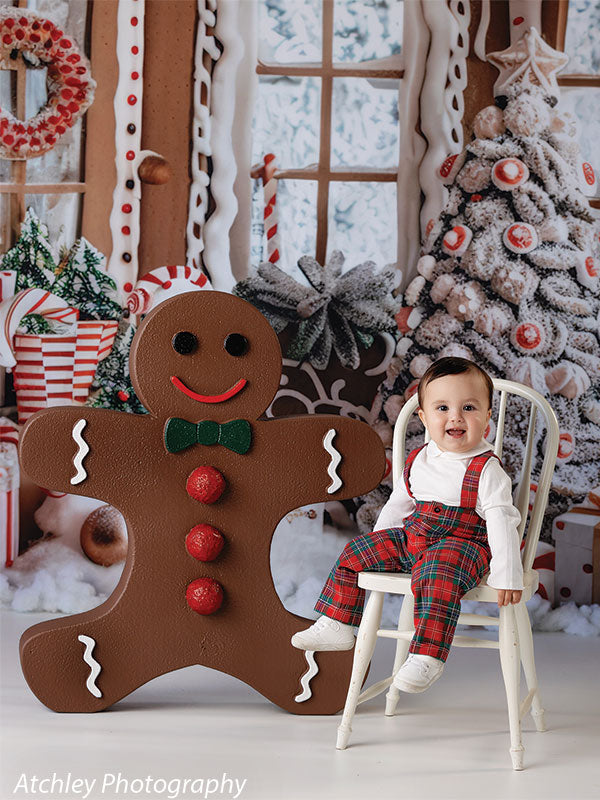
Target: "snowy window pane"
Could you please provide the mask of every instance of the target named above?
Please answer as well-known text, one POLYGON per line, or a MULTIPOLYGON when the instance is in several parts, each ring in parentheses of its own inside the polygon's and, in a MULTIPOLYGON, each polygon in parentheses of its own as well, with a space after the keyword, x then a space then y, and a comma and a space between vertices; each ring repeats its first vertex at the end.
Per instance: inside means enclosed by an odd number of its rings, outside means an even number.
POLYGON ((348 256, 344 268, 348 269, 365 260, 373 260, 378 267, 396 262, 397 234, 396 199, 396 182, 339 182, 335 181, 330 183, 329 193, 328 234, 328 257, 333 250, 341 250, 348 256))
POLYGON ((59 138, 55 146, 40 157, 27 159, 27 182, 32 183, 46 183, 77 182, 81 180, 82 134, 82 120, 81 118, 59 138))
POLYGON ((277 169, 303 167, 318 161, 319 136, 320 80, 312 77, 304 78, 284 76, 261 76, 259 83, 257 100, 254 112, 253 129, 253 146, 252 163, 261 162, 265 154, 272 153, 276 156, 277 169))
POLYGON ((335 0, 334 19, 333 62, 357 62, 387 57, 401 52, 403 3, 398 0, 335 0))
POLYGON ((259 7, 259 57, 262 62, 293 63, 320 62, 322 49, 322 0, 260 0, 259 7))
POLYGON ((61 194, 35 194, 25 195, 26 208, 32 207, 38 216, 48 227, 49 237, 56 256, 62 245, 70 247, 77 237, 79 228, 80 194, 65 193, 61 194))
POLYGON ((565 51, 571 59, 564 71, 570 73, 580 73, 587 74, 600 73, 600 0, 570 0, 568 7, 568 15, 565 45, 565 51))
POLYGON ((588 88, 579 88, 561 87, 561 97, 560 108, 574 113, 578 121, 578 139, 580 146, 582 158, 595 164, 597 160, 598 144, 600 140, 600 89, 588 88))
POLYGON ((332 114, 332 141, 331 164, 338 165, 380 167, 396 166, 398 162, 398 88, 396 80, 375 81, 375 87, 370 79, 340 78, 333 81, 332 114))
MULTIPOLYGON (((305 283, 305 279, 297 266, 299 257, 306 254, 315 255, 316 224, 317 181, 299 180, 278 180, 275 214, 269 217, 269 225, 273 225, 275 219, 278 223, 279 247, 280 257, 277 265, 286 272, 305 283)), ((254 186, 252 206, 252 246, 251 259, 254 266, 269 259, 264 231, 264 198, 263 187, 259 181, 255 181, 254 186)))

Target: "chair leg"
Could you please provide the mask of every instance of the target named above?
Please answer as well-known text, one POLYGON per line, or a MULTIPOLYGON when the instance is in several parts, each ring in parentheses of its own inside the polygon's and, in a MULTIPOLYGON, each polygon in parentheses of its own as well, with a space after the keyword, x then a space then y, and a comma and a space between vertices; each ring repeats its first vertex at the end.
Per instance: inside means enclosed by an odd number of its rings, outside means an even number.
MULTIPOLYGON (((414 597, 411 593, 407 593, 403 599, 398 624, 398 630, 411 630, 414 626, 414 597)), ((409 640, 403 639, 397 639, 395 658, 392 673, 394 676, 406 659, 410 644, 409 640)), ((391 684, 386 697, 385 715, 390 717, 394 715, 398 700, 400 696, 400 691, 391 684)))
POLYGON ((535 664, 533 641, 529 616, 525 602, 515 604, 515 611, 521 656, 528 692, 535 691, 531 707, 531 712, 537 731, 546 731, 545 714, 541 701, 535 664))
POLYGON ((371 591, 370 595, 366 604, 356 640, 352 672, 345 705, 341 722, 338 728, 336 748, 342 750, 346 748, 351 732, 351 727, 363 681, 374 650, 377 638, 377 631, 380 623, 384 596, 384 592, 371 591))
POLYGON ((499 623, 499 647, 501 664, 507 699, 511 744, 510 753, 514 770, 522 770, 524 749, 521 738, 520 713, 520 657, 518 633, 514 605, 500 606, 499 623))

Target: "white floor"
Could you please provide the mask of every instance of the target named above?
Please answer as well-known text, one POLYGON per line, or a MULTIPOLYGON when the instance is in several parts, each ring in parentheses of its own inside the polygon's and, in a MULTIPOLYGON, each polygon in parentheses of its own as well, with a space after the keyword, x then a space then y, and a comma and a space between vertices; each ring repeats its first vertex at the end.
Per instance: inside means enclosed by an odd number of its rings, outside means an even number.
MULTIPOLYGON (((2 670, 2 764, 0 798, 122 798, 239 798, 252 800, 387 798, 453 800, 474 798, 583 800, 600 797, 600 689, 600 638, 586 638, 560 633, 533 634, 549 731, 538 734, 529 715, 524 721, 525 771, 515 773, 511 768, 505 699, 497 650, 453 648, 442 679, 422 695, 404 695, 396 717, 383 717, 383 695, 359 707, 347 751, 335 751, 337 717, 298 717, 287 714, 235 679, 199 666, 167 675, 143 687, 108 711, 93 715, 57 715, 40 704, 26 686, 18 664, 18 637, 27 626, 53 615, 1 613, 2 670), (83 781, 95 782, 89 794, 83 781)), ((378 644, 370 680, 382 678, 391 659, 391 641, 378 644)))

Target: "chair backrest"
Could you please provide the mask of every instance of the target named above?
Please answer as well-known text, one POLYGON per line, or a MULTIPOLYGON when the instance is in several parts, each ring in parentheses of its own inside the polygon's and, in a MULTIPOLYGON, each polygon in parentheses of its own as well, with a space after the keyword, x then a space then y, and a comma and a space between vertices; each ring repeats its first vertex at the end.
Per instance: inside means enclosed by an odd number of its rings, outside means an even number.
MULTIPOLYGON (((531 569, 535 555, 547 502, 559 446, 559 426, 554 410, 542 395, 528 386, 503 379, 493 379, 494 390, 500 392, 500 401, 494 446, 494 453, 502 459, 502 454, 507 398, 509 394, 517 395, 530 401, 531 405, 525 454, 518 485, 514 495, 514 503, 522 515, 518 533, 522 541, 528 516, 534 440, 537 414, 539 413, 546 431, 543 463, 531 512, 522 557, 523 568, 527 570, 531 569)), ((401 480, 406 456, 405 445, 406 432, 410 421, 418 406, 418 396, 415 392, 406 402, 399 415, 394 428, 392 464, 394 485, 401 480)), ((429 434, 425 430, 425 442, 430 440, 429 434)))

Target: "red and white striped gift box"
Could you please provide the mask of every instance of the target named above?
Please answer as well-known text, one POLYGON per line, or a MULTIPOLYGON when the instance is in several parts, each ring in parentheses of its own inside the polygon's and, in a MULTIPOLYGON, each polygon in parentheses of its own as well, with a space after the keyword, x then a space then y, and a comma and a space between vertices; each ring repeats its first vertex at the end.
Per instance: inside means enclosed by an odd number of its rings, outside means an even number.
POLYGON ((11 567, 18 554, 19 542, 19 471, 17 451, 18 433, 17 427, 10 419, 0 418, 0 534, 0 546, 2 550, 2 559, 7 567, 11 567))
POLYGON ((16 334, 14 341, 14 350, 17 363, 13 370, 19 423, 25 422, 34 412, 46 407, 86 402, 98 362, 109 354, 118 328, 118 322, 112 320, 77 321, 75 335, 45 334, 16 334))

